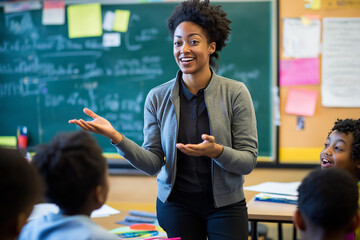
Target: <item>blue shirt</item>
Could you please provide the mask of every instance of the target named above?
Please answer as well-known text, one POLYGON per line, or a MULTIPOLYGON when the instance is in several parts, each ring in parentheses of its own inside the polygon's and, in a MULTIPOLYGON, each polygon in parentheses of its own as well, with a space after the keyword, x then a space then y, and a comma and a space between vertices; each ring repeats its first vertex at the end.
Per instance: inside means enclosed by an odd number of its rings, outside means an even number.
POLYGON ((37 218, 28 222, 23 228, 18 239, 19 240, 65 240, 119 240, 120 238, 116 235, 112 233, 101 227, 91 220, 88 216, 80 215, 66 216, 60 213, 50 213, 50 214, 43 216, 37 218))
MULTIPOLYGON (((192 144, 197 144, 202 142, 201 135, 204 134, 210 134, 209 120, 206 106, 204 98, 204 89, 200 89, 196 95, 193 95, 186 87, 183 81, 180 81, 180 110, 179 133, 177 142, 185 144, 191 143, 192 144)), ((175 184, 175 188, 187 192, 198 192, 207 193, 211 192, 211 158, 206 156, 196 157, 187 155, 178 150, 177 153, 177 170, 175 184)))

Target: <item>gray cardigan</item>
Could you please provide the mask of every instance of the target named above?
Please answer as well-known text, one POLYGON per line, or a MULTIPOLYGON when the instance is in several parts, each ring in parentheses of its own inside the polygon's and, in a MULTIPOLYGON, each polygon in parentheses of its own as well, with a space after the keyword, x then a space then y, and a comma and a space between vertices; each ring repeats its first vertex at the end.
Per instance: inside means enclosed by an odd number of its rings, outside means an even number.
MULTIPOLYGON (((243 190, 244 175, 249 174, 254 168, 256 164, 258 148, 256 122, 255 114, 251 97, 247 88, 243 83, 219 76, 213 72, 211 80, 204 93, 210 124, 210 134, 215 137, 215 142, 222 145, 224 149, 220 157, 212 159, 212 181, 214 200, 216 207, 221 207, 241 201, 245 198, 243 190)), ((177 149, 175 145, 177 140, 179 125, 180 104, 179 89, 179 82, 181 78, 181 72, 179 71, 177 77, 152 89, 147 96, 144 109, 144 141, 141 147, 124 136, 122 141, 115 145, 119 154, 129 161, 134 167, 149 175, 157 174, 157 196, 162 202, 166 202, 174 185, 176 174, 177 149)))

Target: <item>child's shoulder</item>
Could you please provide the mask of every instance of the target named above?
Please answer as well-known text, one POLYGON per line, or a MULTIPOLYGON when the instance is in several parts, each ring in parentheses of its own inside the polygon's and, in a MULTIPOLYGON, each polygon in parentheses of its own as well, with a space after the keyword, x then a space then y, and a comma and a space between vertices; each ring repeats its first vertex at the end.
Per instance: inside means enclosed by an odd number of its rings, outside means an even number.
POLYGON ((20 235, 19 240, 31 239, 49 239, 53 240, 62 239, 75 239, 79 240, 92 239, 102 239, 106 240, 119 239, 117 236, 109 232, 105 229, 98 225, 94 222, 87 216, 83 215, 65 216, 59 213, 51 213, 46 215, 42 216, 30 221, 23 229, 20 235))

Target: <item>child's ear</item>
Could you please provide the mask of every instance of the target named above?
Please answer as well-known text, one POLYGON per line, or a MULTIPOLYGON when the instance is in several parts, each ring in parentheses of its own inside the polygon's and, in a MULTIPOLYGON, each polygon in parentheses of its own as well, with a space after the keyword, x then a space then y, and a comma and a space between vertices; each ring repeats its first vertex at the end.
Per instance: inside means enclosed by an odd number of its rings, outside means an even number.
POLYGON ((301 216, 301 212, 297 209, 294 214, 293 217, 293 221, 295 225, 299 230, 304 231, 306 230, 306 224, 304 219, 302 215, 301 216))
POLYGON ((102 185, 98 185, 95 190, 96 203, 99 205, 100 208, 105 202, 107 197, 107 192, 106 187, 102 185))
POLYGON ((25 211, 20 213, 18 216, 16 220, 16 224, 15 229, 16 235, 17 237, 20 233, 23 227, 27 222, 27 220, 31 213, 33 209, 33 205, 30 205, 25 211))
POLYGON ((357 229, 360 224, 360 212, 358 211, 356 215, 353 218, 349 227, 348 232, 350 232, 348 233, 353 232, 357 229))
POLYGON ((357 169, 360 169, 360 159, 356 160, 356 165, 357 169))
POLYGON ((17 237, 19 235, 21 231, 23 226, 26 224, 27 218, 26 214, 23 212, 22 212, 18 215, 16 223, 16 233, 17 237))

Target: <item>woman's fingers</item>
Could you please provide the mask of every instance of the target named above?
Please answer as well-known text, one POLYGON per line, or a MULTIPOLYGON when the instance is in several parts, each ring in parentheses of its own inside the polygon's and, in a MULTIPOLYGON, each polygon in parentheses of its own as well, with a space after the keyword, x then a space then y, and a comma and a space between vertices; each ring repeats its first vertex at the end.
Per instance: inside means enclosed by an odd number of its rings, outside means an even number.
POLYGON ((94 119, 98 117, 99 117, 99 116, 89 109, 88 108, 84 108, 83 111, 85 114, 94 119))

